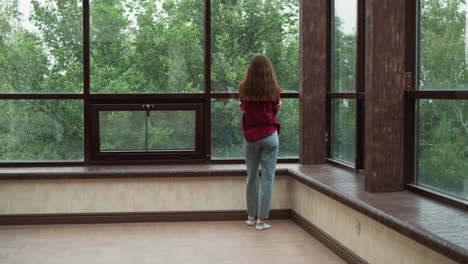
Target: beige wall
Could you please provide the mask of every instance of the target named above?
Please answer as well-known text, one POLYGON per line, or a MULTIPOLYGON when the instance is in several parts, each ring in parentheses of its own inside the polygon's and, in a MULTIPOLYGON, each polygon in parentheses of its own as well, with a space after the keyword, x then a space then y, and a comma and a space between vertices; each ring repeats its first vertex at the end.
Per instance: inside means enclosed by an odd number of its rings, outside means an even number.
POLYGON ((395 264, 404 264, 457 263, 431 249, 424 246, 362 214, 326 196, 299 182, 293 180, 290 185, 291 191, 291 201, 292 209, 352 251, 370 263, 395 264))
MULTIPOLYGON (((157 211, 185 211, 208 210, 242 210, 246 209, 245 196, 245 177, 189 177, 183 178, 175 177, 173 178, 89 179, 6 181, 0 181, 0 214, 29 214, 52 213, 82 213, 105 212, 134 212, 157 211)), ((286 175, 276 177, 272 205, 272 209, 289 209, 291 205, 288 190, 289 179, 286 175)))

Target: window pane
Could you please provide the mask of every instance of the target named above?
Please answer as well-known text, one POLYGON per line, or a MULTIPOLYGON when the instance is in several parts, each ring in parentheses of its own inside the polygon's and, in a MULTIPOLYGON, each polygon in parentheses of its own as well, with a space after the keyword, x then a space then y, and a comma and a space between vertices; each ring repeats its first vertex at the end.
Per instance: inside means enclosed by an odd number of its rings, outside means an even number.
MULTIPOLYGON (((242 115, 239 106, 239 101, 235 99, 212 99, 212 154, 213 158, 244 158, 244 138, 241 126, 241 119, 242 115)), ((278 117, 281 123, 280 146, 279 157, 286 158, 298 158, 299 127, 298 125, 299 115, 299 103, 298 99, 291 98, 285 99, 281 99, 283 106, 279 112, 278 117)))
POLYGON ((100 151, 138 151, 142 152, 149 151, 174 150, 195 150, 196 111, 183 111, 99 111, 100 125, 100 151))
POLYGON ((82 1, 37 1, 23 0, 15 1, 1 0, 0 6, 0 93, 79 93, 83 92, 82 21, 82 1))
POLYGON ((241 126, 241 112, 239 108, 239 101, 236 99, 212 99, 211 106, 211 127, 212 158, 244 158, 244 139, 241 126))
POLYGON ((126 150, 141 151, 146 151, 146 111, 99 111, 100 135, 100 151, 122 151, 126 150))
POLYGON ((195 150, 196 115, 196 111, 151 111, 148 120, 148 150, 195 150))
POLYGON ((357 23, 357 0, 334 0, 334 26, 333 67, 332 71, 334 76, 332 88, 333 92, 354 92, 356 85, 356 61, 357 23))
POLYGON ((355 163, 356 151, 355 132, 356 134, 356 104, 355 100, 349 99, 332 99, 332 134, 331 138, 332 148, 332 158, 341 161, 353 164, 355 163))
POLYGON ((249 62, 256 54, 263 54, 269 57, 275 69, 279 85, 286 91, 298 91, 299 81, 299 0, 273 0, 269 1, 257 0, 240 0, 234 1, 212 0, 211 4, 212 46, 212 70, 211 75, 213 92, 237 92, 239 83, 243 79, 249 62))
POLYGON ((83 159, 83 103, 79 100, 0 100, 0 144, 0 161, 4 162, 25 161, 78 161, 83 159))
POLYGON ((431 0, 432 1, 424 0, 420 3, 419 61, 420 59, 419 72, 419 90, 468 90, 468 75, 467 71, 468 49, 468 45, 467 38, 468 34, 467 13, 467 4, 463 1, 431 0))
POLYGON ((91 58, 91 92, 96 93, 168 93, 203 92, 204 79, 203 74, 203 1, 195 0, 157 1, 142 0, 116 1, 90 0, 91 30, 90 34, 91 58))
POLYGON ((418 102, 417 154, 417 183, 436 190, 468 200, 468 100, 437 100, 425 99, 418 102))
POLYGON ((279 139, 280 145, 279 157, 290 158, 298 158, 299 148, 299 99, 291 98, 285 99, 281 99, 282 105, 281 109, 278 113, 278 117, 281 123, 281 131, 279 139))

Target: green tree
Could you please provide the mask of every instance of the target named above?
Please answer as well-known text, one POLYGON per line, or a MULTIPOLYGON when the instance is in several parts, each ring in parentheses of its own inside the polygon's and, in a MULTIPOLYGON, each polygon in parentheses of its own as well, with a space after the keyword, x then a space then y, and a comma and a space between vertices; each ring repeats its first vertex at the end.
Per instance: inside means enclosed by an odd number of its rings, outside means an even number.
MULTIPOLYGON (((468 180, 468 100, 436 100, 426 99, 418 101, 418 148, 417 179, 418 183, 445 192, 464 198, 468 198, 468 186, 464 187, 468 180)), ((423 90, 468 90, 465 45, 466 47, 466 4, 464 0, 421 0, 420 51, 419 88, 423 90)))
POLYGON ((420 65, 419 78, 420 82, 419 87, 424 90, 466 90, 468 83, 465 48, 467 39, 465 39, 466 21, 465 0, 421 0, 420 37, 420 65))

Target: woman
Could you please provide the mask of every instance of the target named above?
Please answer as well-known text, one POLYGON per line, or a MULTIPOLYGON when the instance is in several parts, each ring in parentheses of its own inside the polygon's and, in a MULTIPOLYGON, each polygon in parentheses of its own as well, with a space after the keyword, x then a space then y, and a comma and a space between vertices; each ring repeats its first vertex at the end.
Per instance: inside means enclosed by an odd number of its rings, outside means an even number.
POLYGON ((269 217, 270 206, 274 182, 276 163, 279 147, 279 143, 278 136, 280 132, 280 123, 276 115, 281 107, 280 94, 280 88, 277 83, 273 67, 267 56, 257 55, 251 61, 244 79, 239 86, 239 98, 241 102, 240 107, 243 112, 242 125, 245 141, 245 150, 247 170, 247 181, 246 192, 248 219, 246 223, 251 226, 256 225, 256 230, 263 230, 268 229, 272 227, 263 221, 269 217), (262 183, 261 193, 259 198, 259 166, 261 167, 262 183), (256 215, 258 217, 255 222, 256 215))

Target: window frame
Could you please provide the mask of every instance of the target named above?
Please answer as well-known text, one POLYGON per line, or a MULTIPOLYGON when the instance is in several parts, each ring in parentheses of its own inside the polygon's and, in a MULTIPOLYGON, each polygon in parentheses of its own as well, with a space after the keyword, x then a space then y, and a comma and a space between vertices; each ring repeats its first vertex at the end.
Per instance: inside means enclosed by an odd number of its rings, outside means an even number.
MULTIPOLYGON (((0 162, 0 167, 62 166, 105 165, 146 164, 197 163, 211 163, 215 164, 222 163, 244 163, 245 159, 212 159, 211 154, 211 98, 238 98, 238 93, 213 93, 211 87, 211 0, 204 0, 203 17, 203 33, 204 43, 203 47, 204 57, 204 91, 200 93, 170 93, 160 94, 156 93, 142 94, 113 94, 91 93, 90 88, 90 0, 82 0, 82 23, 83 41, 82 45, 83 59, 83 88, 82 93, 72 94, 61 93, 55 94, 48 93, 40 94, 0 94, 0 100, 40 99, 49 100, 63 100, 74 99, 83 101, 84 109, 84 134, 83 138, 84 144, 83 161, 76 162, 66 161, 36 162, 0 162), (172 152, 162 152, 157 155, 147 155, 142 158, 129 157, 125 160, 119 160, 117 154, 113 159, 109 156, 107 161, 96 149, 96 122, 93 118, 96 106, 103 103, 116 105, 129 103, 164 104, 172 103, 175 108, 179 104, 190 103, 195 101, 202 104, 198 116, 196 133, 200 138, 196 144, 196 154, 187 156, 183 160, 172 155, 166 156, 172 152), (162 159, 163 155, 167 157, 162 159)), ((277 163, 284 163, 299 162, 299 158, 279 158, 277 163)), ((282 98, 299 98, 299 92, 291 92, 289 93, 281 93, 282 98)))
POLYGON ((365 151, 364 153, 365 143, 364 139, 365 133, 365 80, 365 31, 365 0, 357 0, 357 5, 356 9, 357 13, 356 30, 357 28, 356 41, 356 88, 354 92, 339 92, 333 91, 334 75, 334 49, 335 45, 334 32, 334 14, 335 0, 328 2, 329 15, 328 24, 329 39, 330 43, 328 52, 328 65, 330 65, 328 69, 326 105, 326 111, 327 115, 326 120, 326 150, 327 162, 341 167, 350 170, 363 173, 365 168, 365 151), (332 99, 345 99, 356 100, 356 111, 355 115, 356 127, 356 144, 355 146, 356 156, 354 164, 333 159, 332 154, 333 127, 332 126, 333 120, 332 99))
POLYGON ((134 102, 136 103, 124 104, 116 104, 112 103, 108 104, 92 104, 92 130, 91 134, 92 160, 95 161, 130 160, 164 160, 168 159, 177 160, 202 159, 205 155, 203 145, 203 112, 204 108, 202 102, 186 103, 156 103, 134 102), (102 111, 126 111, 153 112, 158 110, 169 111, 185 110, 194 111, 196 116, 195 125, 195 146, 194 150, 184 150, 154 151, 148 152, 142 151, 127 151, 123 150, 119 151, 100 151, 100 118, 99 113, 102 111))
POLYGON ((404 105, 404 172, 405 188, 416 193, 465 210, 468 210, 468 201, 464 200, 458 198, 417 184, 416 162, 418 161, 417 152, 417 127, 418 99, 468 100, 468 91, 452 90, 432 91, 422 90, 418 90, 419 54, 420 40, 419 42, 420 22, 420 0, 407 1, 406 8, 406 21, 405 36, 406 40, 405 55, 405 67, 404 82, 405 84, 404 105))

